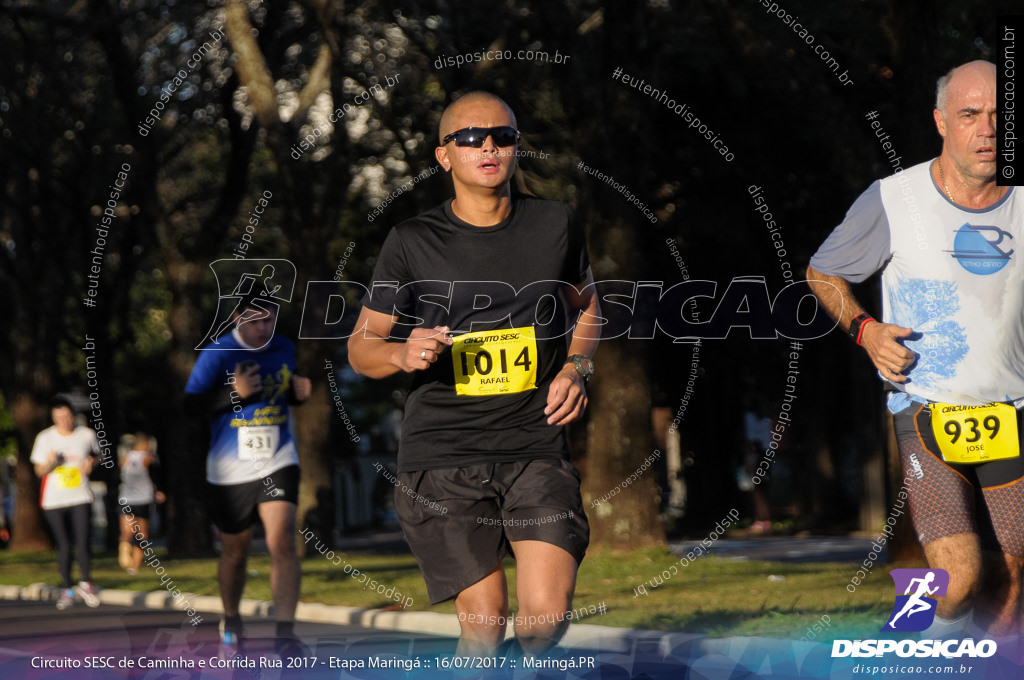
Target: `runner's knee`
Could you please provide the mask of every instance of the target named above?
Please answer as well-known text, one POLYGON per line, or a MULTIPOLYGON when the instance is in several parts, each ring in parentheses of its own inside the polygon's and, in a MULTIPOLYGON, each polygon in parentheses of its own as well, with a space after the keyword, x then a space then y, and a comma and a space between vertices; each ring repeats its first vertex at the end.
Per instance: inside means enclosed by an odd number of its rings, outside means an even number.
POLYGON ((232 535, 222 534, 222 549, 221 558, 223 561, 232 563, 245 562, 248 556, 249 542, 241 535, 232 535))
POLYGON ((517 629, 522 629, 524 633, 536 637, 552 637, 562 628, 568 624, 568 612, 571 608, 571 600, 567 597, 562 595, 543 598, 530 596, 525 599, 520 598, 520 608, 516 622, 517 629))
POLYGON ((460 603, 458 615, 462 636, 476 640, 484 641, 493 646, 504 639, 508 621, 508 611, 506 607, 492 604, 469 608, 464 608, 460 603))
POLYGON ((284 533, 275 537, 272 541, 268 541, 268 550, 270 551, 272 559, 292 559, 297 557, 296 543, 293 535, 289 533, 284 533))

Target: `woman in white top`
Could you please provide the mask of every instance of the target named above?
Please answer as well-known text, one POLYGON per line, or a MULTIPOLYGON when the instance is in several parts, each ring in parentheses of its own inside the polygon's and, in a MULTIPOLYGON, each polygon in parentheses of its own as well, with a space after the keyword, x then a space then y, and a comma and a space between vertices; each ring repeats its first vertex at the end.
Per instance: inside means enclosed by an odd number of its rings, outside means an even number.
POLYGON ((75 592, 79 594, 89 607, 99 606, 99 599, 91 581, 90 566, 90 524, 93 496, 88 482, 95 456, 100 452, 95 432, 87 427, 75 426, 75 415, 69 402, 59 397, 51 405, 51 415, 54 425, 40 432, 35 440, 30 460, 36 473, 42 480, 40 504, 57 544, 59 569, 63 587, 57 603, 58 609, 66 609, 73 603, 75 592), (70 573, 72 539, 81 576, 79 583, 72 590, 70 573))
POLYGON ((161 504, 165 499, 164 494, 156 489, 150 474, 150 468, 157 461, 152 449, 152 441, 146 433, 141 431, 136 433, 132 450, 126 453, 120 460, 121 477, 122 481, 119 499, 121 509, 120 526, 119 563, 130 575, 136 574, 141 565, 144 554, 139 544, 148 537, 151 504, 155 501, 161 504))

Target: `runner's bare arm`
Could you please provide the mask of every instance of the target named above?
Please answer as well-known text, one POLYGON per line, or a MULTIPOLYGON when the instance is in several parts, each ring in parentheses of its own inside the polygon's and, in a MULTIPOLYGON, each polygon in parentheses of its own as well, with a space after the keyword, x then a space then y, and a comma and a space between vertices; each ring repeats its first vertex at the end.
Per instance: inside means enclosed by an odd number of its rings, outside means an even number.
MULTIPOLYGON (((588 268, 585 279, 574 287, 568 287, 566 294, 571 307, 582 312, 574 328, 568 354, 593 357, 598 345, 601 329, 600 305, 593 279, 592 271, 588 268)), ((550 425, 566 425, 580 418, 584 412, 588 402, 584 381, 575 368, 572 362, 565 364, 550 386, 545 411, 550 425)))
POLYGON ((385 378, 401 371, 409 372, 427 369, 447 347, 452 344, 447 327, 415 328, 405 342, 389 342, 388 338, 396 322, 396 317, 363 307, 356 324, 357 329, 348 339, 349 361, 354 371, 371 378, 385 378))
MULTIPOLYGON (((913 333, 912 329, 875 321, 862 327, 861 343, 872 361, 886 379, 901 383, 908 379, 900 374, 917 360, 915 353, 901 344, 900 340, 908 337, 913 333)), ((865 311, 853 295, 850 284, 843 278, 822 273, 809 266, 806 274, 809 287, 831 317, 837 320, 844 332, 848 332, 853 319, 865 311)))
POLYGON ((37 477, 41 479, 54 470, 57 466, 57 455, 55 451, 50 451, 47 456, 47 461, 40 463, 35 463, 33 467, 37 477))

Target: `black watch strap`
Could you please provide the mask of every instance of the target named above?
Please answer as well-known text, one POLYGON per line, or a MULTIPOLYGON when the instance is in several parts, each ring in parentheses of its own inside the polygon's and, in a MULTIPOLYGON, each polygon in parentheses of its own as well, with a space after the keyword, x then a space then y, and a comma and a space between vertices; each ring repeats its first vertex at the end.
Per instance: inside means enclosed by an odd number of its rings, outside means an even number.
POLYGON ((875 319, 865 312, 858 315, 851 321, 848 333, 853 340, 859 345, 861 345, 861 338, 864 326, 870 322, 875 321, 875 319))

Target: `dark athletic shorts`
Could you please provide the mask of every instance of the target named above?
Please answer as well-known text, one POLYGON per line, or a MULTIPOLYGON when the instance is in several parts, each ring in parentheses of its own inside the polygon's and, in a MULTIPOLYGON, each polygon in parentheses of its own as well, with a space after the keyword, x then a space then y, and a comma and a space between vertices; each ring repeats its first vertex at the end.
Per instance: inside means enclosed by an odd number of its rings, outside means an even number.
POLYGON ((538 540, 563 548, 581 563, 589 541, 589 524, 582 505, 579 474, 569 461, 545 458, 526 461, 495 463, 400 473, 395 492, 395 508, 405 537, 424 575, 430 600, 434 604, 453 598, 499 566, 515 541, 538 540))
POLYGON ((125 506, 121 506, 121 511, 123 515, 133 517, 136 519, 150 520, 151 516, 150 502, 146 502, 137 505, 131 504, 126 505, 131 508, 130 512, 125 512, 125 506))
MULTIPOLYGON (((963 533, 974 533, 979 535, 983 549, 1024 557, 1024 456, 971 465, 947 463, 942 458, 931 427, 931 411, 925 405, 915 404, 894 416, 894 426, 899 448, 904 479, 910 479, 908 492, 913 525, 923 546, 940 538, 963 533)), ((1018 435, 1024 436, 1020 410, 1018 410, 1018 435)))
POLYGON ((208 484, 209 499, 208 508, 211 519, 220 531, 229 534, 242 533, 258 520, 258 505, 263 502, 276 501, 287 501, 297 505, 300 475, 299 466, 290 465, 268 474, 262 479, 235 485, 224 485, 208 484))

